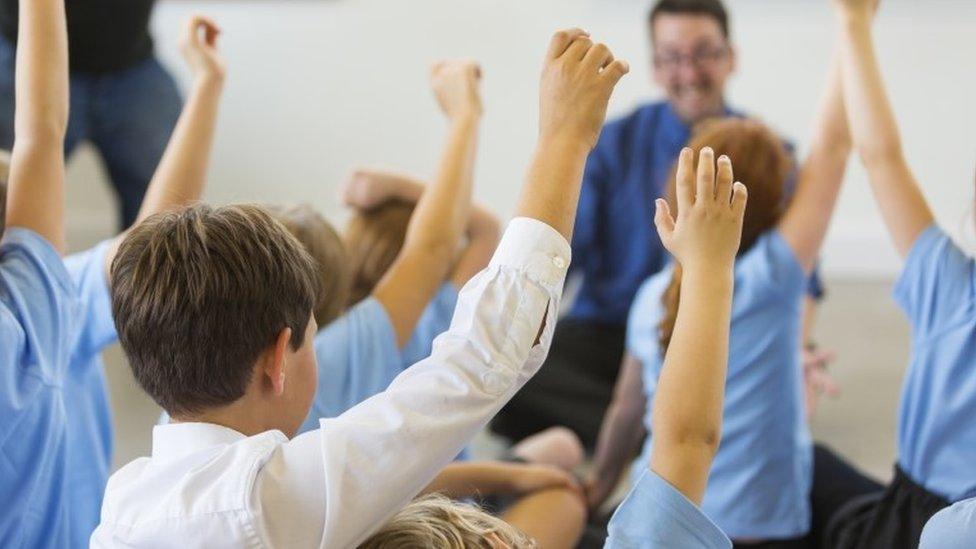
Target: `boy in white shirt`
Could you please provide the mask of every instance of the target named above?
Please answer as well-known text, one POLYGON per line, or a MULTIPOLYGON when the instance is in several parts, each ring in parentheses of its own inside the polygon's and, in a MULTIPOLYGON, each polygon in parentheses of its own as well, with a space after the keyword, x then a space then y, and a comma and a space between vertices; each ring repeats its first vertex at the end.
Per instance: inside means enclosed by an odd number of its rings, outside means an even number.
POLYGON ((357 545, 414 497, 540 367, 550 342, 569 259, 569 245, 586 155, 596 142, 612 89, 629 68, 601 44, 594 45, 582 30, 570 30, 554 35, 543 69, 539 140, 518 209, 489 266, 462 289, 450 330, 435 342, 431 356, 403 373, 384 391, 336 418, 320 420, 320 428, 292 438, 307 413, 316 388, 312 263, 297 241, 260 207, 243 205, 214 208, 199 206, 155 217, 136 227, 121 245, 111 272, 113 308, 120 339, 139 384, 173 417, 173 423, 154 427, 152 457, 135 460, 110 478, 99 526, 92 538, 92 546, 273 547, 349 547, 357 545))

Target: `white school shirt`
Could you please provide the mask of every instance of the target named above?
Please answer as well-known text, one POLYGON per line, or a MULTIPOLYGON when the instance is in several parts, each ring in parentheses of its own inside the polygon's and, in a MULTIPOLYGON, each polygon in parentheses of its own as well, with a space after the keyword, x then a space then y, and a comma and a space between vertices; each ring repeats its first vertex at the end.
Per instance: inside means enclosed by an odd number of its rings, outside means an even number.
POLYGON ((489 266, 462 288, 450 329, 435 341, 430 357, 401 373, 386 391, 373 396, 336 418, 320 420, 320 428, 288 440, 279 430, 248 437, 225 427, 201 423, 163 424, 154 428, 152 457, 136 459, 113 475, 107 487, 100 524, 91 538, 91 547, 313 547, 332 548, 355 547, 416 496, 540 367, 550 345, 570 254, 569 244, 557 231, 537 220, 518 218, 511 222, 489 266), (546 324, 538 345, 534 345, 543 318, 546 324))

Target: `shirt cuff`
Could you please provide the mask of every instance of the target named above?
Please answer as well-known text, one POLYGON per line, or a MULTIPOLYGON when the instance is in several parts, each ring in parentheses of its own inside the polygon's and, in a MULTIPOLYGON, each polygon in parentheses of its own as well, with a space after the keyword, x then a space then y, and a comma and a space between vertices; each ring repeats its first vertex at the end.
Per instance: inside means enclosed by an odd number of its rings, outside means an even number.
POLYGON ((557 231, 546 223, 532 218, 518 217, 510 221, 491 261, 490 266, 505 266, 525 271, 530 277, 549 288, 557 288, 564 282, 571 260, 571 248, 566 239, 557 231))

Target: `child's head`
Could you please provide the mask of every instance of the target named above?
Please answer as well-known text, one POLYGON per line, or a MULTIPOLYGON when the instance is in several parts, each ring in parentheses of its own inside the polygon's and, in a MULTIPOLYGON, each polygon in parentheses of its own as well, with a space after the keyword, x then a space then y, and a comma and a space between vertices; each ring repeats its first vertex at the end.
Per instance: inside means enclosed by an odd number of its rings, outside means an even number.
MULTIPOLYGON (((784 212, 786 185, 794 166, 790 156, 780 138, 767 127, 758 121, 734 118, 704 122, 698 126, 687 146, 696 151, 708 146, 714 150, 716 159, 724 154, 731 159, 736 180, 745 184, 749 192, 749 198, 745 213, 740 251, 740 255, 748 251, 756 242, 761 235, 776 226, 784 212)), ((667 349, 676 321, 680 291, 681 267, 676 265, 671 283, 662 297, 665 310, 658 336, 662 352, 667 349)), ((676 172, 672 172, 667 193, 667 199, 672 212, 677 215, 678 209, 676 194, 676 172)))
POLYGON ((409 223, 414 210, 414 204, 394 200, 368 211, 359 211, 350 219, 345 232, 345 240, 351 265, 352 283, 349 299, 349 305, 357 303, 368 296, 393 263, 402 248, 409 223))
POLYGON ((376 533, 360 545, 358 549, 409 549, 421 547, 434 547, 446 549, 497 549, 508 548, 519 549, 536 547, 536 543, 512 526, 500 519, 486 513, 474 505, 456 502, 439 495, 432 495, 415 500, 404 508, 376 533))
POLYGON ((305 248, 316 264, 317 293, 314 310, 314 315, 318 326, 325 327, 340 315, 347 305, 350 286, 349 263, 344 243, 331 224, 309 205, 300 205, 292 207, 270 207, 269 210, 305 248))
POLYGON ((203 204, 155 216, 133 228, 121 244, 110 271, 113 313, 120 340, 136 379, 152 398, 177 421, 228 411, 235 420, 237 409, 245 410, 242 421, 260 418, 260 430, 278 429, 292 437, 308 413, 316 385, 316 365, 312 340, 316 327, 312 314, 316 288, 313 261, 295 238, 263 208, 253 205, 237 205, 214 208, 203 204))

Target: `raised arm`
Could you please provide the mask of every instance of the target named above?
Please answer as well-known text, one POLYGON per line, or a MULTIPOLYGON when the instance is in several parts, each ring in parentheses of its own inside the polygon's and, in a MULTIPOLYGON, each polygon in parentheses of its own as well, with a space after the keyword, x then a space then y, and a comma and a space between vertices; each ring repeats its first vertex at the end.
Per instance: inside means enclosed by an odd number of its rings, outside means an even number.
POLYGON ((15 92, 15 133, 7 200, 7 226, 33 230, 62 252, 65 248, 64 221, 64 143, 69 111, 69 78, 65 10, 63 0, 20 0, 15 92))
POLYGON ((571 242, 581 186, 582 175, 587 155, 594 147, 605 119, 608 102, 615 85, 630 69, 624 60, 616 60, 605 44, 594 44, 585 32, 577 28, 558 32, 551 41, 542 74, 541 88, 539 140, 523 188, 516 215, 538 219, 550 225, 571 242))
MULTIPOLYGON (((357 170, 343 188, 343 199, 346 205, 362 210, 372 209, 390 200, 398 200, 416 205, 423 195, 426 185, 421 181, 404 174, 374 170, 357 170)), ((487 209, 472 203, 465 231, 466 243, 447 278, 458 288, 462 287, 469 279, 486 267, 498 243, 500 236, 500 225, 496 216, 487 209)))
POLYGON ((717 178, 713 152, 707 148, 701 151, 696 185, 693 164, 693 151, 684 149, 679 158, 677 178, 678 192, 678 218, 674 221, 664 200, 658 200, 655 222, 664 244, 682 268, 680 304, 672 338, 665 357, 653 404, 651 469, 696 504, 701 503, 714 455, 719 445, 726 374, 733 285, 733 264, 739 246, 747 191, 740 183, 733 184, 732 166, 727 157, 719 158, 717 178))
POLYGON ((844 104, 839 54, 835 53, 831 61, 826 88, 815 120, 809 153, 802 165, 798 177, 796 192, 779 225, 779 230, 806 272, 811 272, 816 262, 833 213, 851 150, 851 138, 844 104))
MULTIPOLYGON (((205 183, 225 74, 225 64, 217 48, 217 39, 221 31, 214 22, 202 16, 193 16, 185 23, 180 45, 184 58, 194 74, 192 89, 160 163, 153 176, 140 209, 136 224, 150 216, 200 200, 205 183)), ((116 238, 106 256, 106 269, 108 269, 126 232, 116 238)))
POLYGON ((888 99, 873 45, 871 23, 879 0, 833 0, 840 27, 844 99, 849 113, 854 145, 865 167, 883 218, 896 247, 903 258, 907 256, 918 236, 934 222, 934 217, 905 158, 897 123, 888 99))
POLYGON ((391 320, 400 347, 407 343, 422 313, 444 280, 453 262, 458 243, 468 221, 478 129, 481 115, 481 105, 478 88, 481 70, 472 62, 441 62, 433 67, 431 79, 435 94, 450 123, 450 130, 435 180, 420 198, 410 222, 401 252, 374 290, 373 295, 384 307, 391 320))

